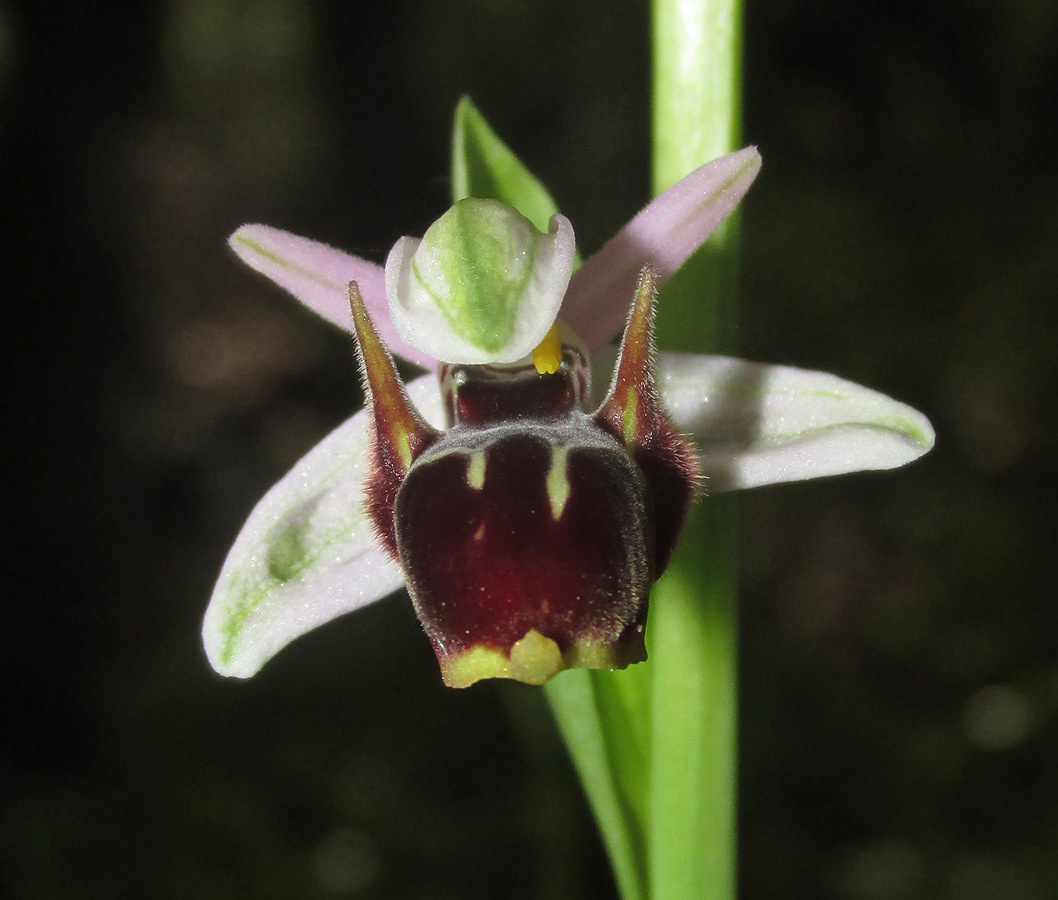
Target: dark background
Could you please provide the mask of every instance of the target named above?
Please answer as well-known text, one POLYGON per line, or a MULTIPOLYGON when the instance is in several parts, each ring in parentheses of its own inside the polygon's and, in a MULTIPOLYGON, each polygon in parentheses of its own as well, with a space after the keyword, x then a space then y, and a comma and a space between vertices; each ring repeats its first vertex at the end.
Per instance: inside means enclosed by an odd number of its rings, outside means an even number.
MULTIPOLYGON (((17 898, 573 898, 613 896, 603 853, 538 691, 511 684, 446 691, 405 599, 398 596, 302 638, 245 685, 214 676, 199 649, 199 621, 224 555, 251 505, 293 462, 360 403, 350 341, 235 264, 223 241, 243 221, 264 221, 380 259, 399 234, 418 233, 446 207, 449 117, 464 91, 550 186, 591 252, 647 199, 649 42, 646 4, 599 0, 338 2, 173 0, 163 3, 0 3, 0 191, 7 466, 0 767, 0 891, 17 898)), ((832 370, 924 409, 939 431, 936 451, 906 471, 760 490, 743 498, 741 881, 744 898, 1043 900, 1058 896, 1058 649, 1054 543, 1058 216, 1058 6, 1049 0, 872 2, 764 0, 747 4, 745 134, 766 160, 744 209, 742 348, 747 357, 832 370)))

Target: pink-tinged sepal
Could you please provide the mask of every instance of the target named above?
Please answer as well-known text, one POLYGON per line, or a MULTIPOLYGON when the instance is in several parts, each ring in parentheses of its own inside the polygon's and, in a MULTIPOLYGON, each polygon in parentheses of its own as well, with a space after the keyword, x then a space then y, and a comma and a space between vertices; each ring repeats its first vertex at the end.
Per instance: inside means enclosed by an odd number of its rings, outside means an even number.
POLYGON ((673 426, 660 400, 653 337, 658 274, 648 265, 641 272, 608 395, 594 416, 596 423, 624 444, 644 476, 653 502, 656 578, 663 572, 677 540, 697 488, 699 477, 694 448, 673 426))
POLYGON ((440 433, 426 423, 409 399, 403 382, 389 353, 375 330, 356 283, 349 284, 349 297, 357 349, 367 396, 367 405, 371 412, 371 455, 365 487, 368 509, 382 544, 394 559, 398 558, 397 540, 394 525, 394 506, 398 490, 415 460, 440 437, 440 433))

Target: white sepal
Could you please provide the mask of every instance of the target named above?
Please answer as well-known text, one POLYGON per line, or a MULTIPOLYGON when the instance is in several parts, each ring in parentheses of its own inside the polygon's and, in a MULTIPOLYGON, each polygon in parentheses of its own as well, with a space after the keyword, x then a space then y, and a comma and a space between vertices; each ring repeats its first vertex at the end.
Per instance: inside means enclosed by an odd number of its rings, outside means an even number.
MULTIPOLYGON (((249 516, 224 563, 203 621, 203 642, 209 662, 220 674, 242 678, 251 677, 277 652, 299 636, 332 619, 386 596, 404 583, 401 570, 378 543, 364 502, 363 491, 369 456, 369 412, 361 411, 337 428, 306 455, 260 501, 249 516)), ((409 398, 432 424, 441 425, 443 416, 437 378, 431 373, 408 384, 409 398)))
POLYGON ((694 438, 708 493, 869 470, 889 469, 907 464, 927 452, 934 445, 935 433, 928 419, 918 411, 883 394, 828 373, 752 363, 732 358, 663 352, 658 355, 659 379, 664 403, 676 428, 694 438))

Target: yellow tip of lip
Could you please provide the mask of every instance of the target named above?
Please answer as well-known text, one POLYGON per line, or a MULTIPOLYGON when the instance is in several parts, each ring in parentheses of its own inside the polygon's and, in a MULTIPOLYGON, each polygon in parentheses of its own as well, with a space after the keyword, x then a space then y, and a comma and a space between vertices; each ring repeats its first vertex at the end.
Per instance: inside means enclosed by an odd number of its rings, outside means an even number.
POLYGON ((556 322, 550 329, 538 346, 533 350, 533 361, 538 374, 553 374, 558 371, 562 356, 562 346, 556 322))

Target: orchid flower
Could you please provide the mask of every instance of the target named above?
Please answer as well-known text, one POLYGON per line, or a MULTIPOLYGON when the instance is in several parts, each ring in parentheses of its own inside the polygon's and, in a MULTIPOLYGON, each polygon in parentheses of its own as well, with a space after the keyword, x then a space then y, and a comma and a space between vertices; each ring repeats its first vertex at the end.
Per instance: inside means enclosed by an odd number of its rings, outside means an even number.
POLYGON ((203 641, 212 666, 223 675, 249 678, 285 645, 317 626, 407 586, 449 685, 463 686, 489 676, 541 683, 566 667, 618 668, 645 658, 643 635, 650 586, 662 570, 693 495, 903 465, 931 449, 935 435, 926 417, 900 402, 830 374, 719 357, 654 351, 652 326, 656 287, 672 275, 740 201, 761 167, 757 149, 749 147, 705 165, 656 198, 577 271, 572 225, 561 215, 531 220, 497 200, 463 200, 418 239, 402 237, 382 266, 265 225, 245 225, 230 237, 236 255, 323 317, 355 335, 369 405, 327 436, 266 494, 251 513, 224 564, 203 622, 203 641), (403 386, 389 352, 431 371, 403 386), (626 328, 616 363, 610 344, 626 328))

